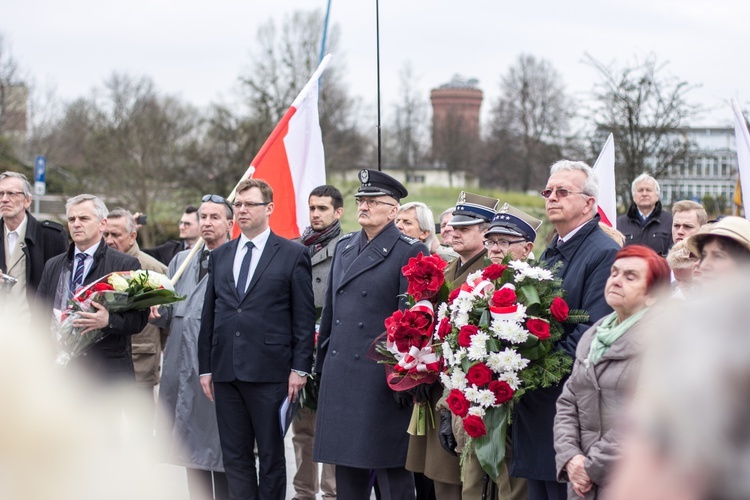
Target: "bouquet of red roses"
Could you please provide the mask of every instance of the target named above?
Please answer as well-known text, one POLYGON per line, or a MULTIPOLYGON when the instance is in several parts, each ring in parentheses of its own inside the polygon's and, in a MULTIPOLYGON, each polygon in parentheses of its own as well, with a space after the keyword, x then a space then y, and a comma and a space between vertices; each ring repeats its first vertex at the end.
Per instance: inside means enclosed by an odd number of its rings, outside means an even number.
MULTIPOLYGON (((385 320, 386 331, 376 339, 370 350, 370 357, 385 365, 387 384, 395 391, 406 391, 422 384, 431 384, 438 379, 441 369, 441 363, 434 349, 432 338, 434 330, 435 303, 446 299, 448 287, 445 283, 444 270, 447 265, 438 255, 425 256, 421 253, 409 260, 408 264, 401 269, 408 282, 407 297, 410 308, 403 310, 398 310, 385 320)), ((424 434, 426 418, 424 404, 417 404, 409 432, 424 434)))
POLYGON ((575 323, 586 321, 588 317, 584 311, 569 311, 560 280, 541 264, 527 261, 512 261, 507 257, 502 264, 493 264, 468 276, 465 284, 450 295, 448 302, 439 306, 435 337, 445 368, 440 377, 447 394, 446 402, 454 415, 462 420, 464 430, 470 438, 464 450, 465 455, 474 450, 483 469, 495 480, 504 455, 505 435, 512 401, 520 399, 525 391, 557 384, 570 370, 573 361, 565 352, 551 349, 564 333, 562 322, 575 323))
POLYGON ((94 312, 93 301, 103 305, 111 312, 122 312, 130 310, 143 310, 155 305, 166 305, 186 299, 177 295, 171 281, 163 274, 145 270, 136 270, 111 273, 88 285, 77 290, 68 302, 68 307, 61 313, 59 322, 54 329, 60 352, 57 358, 57 365, 64 366, 91 346, 104 338, 106 334, 98 329, 87 331, 83 328, 73 326, 73 321, 80 317, 79 312, 94 312))

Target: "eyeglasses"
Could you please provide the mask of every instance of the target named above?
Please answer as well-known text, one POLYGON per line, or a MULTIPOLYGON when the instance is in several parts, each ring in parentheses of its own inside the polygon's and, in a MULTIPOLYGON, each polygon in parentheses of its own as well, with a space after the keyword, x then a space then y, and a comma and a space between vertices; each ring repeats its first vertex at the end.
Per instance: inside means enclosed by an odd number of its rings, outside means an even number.
POLYGON ((572 191, 564 188, 548 189, 550 188, 542 190, 540 193, 543 198, 549 198, 554 193, 556 193, 556 197, 560 198, 564 198, 572 194, 582 194, 587 196, 591 196, 584 192, 580 192, 572 191))
POLYGON ((377 207, 381 205, 385 205, 395 207, 396 205, 394 204, 377 200, 363 197, 364 198, 355 198, 355 203, 357 207, 364 206, 373 207, 377 207))
POLYGON ((269 204, 271 202, 235 202, 234 204, 233 202, 233 206, 236 210, 240 210, 243 207, 251 208, 261 206, 265 206, 269 204))
POLYGON ((507 240, 486 240, 483 242, 484 246, 489 251, 493 246, 497 245, 501 250, 507 250, 511 245, 526 242, 523 238, 519 240, 513 240, 515 241, 507 240))
MULTIPOLYGON (((202 202, 209 202, 220 204, 224 204, 233 212, 232 207, 225 198, 218 195, 212 194, 208 194, 202 197, 202 202)), ((179 223, 182 224, 182 222, 179 223)), ((188 225, 190 224, 185 224, 188 225)))
POLYGON ((20 191, 0 191, 0 199, 4 198, 7 195, 9 199, 15 196, 19 196, 23 195, 25 196, 24 192, 20 191))

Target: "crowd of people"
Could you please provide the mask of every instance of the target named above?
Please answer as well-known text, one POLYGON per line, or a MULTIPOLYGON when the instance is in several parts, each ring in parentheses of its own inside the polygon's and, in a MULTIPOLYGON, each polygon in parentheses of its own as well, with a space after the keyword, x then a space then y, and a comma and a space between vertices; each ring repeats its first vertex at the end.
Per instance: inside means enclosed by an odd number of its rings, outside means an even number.
MULTIPOLYGON (((146 311, 110 312, 100 303, 74 320, 74 327, 106 331, 107 335, 71 363, 71 370, 93 375, 98 385, 136 385, 138 402, 125 402, 123 409, 136 434, 158 441, 164 461, 185 468, 190 499, 285 499, 287 477, 280 409, 285 400, 298 405, 291 423, 295 453, 294 499, 387 499, 422 500, 610 498, 741 498, 750 495, 741 467, 713 445, 710 460, 700 454, 695 435, 721 436, 731 457, 747 458, 740 415, 748 409, 746 390, 750 351, 716 350, 732 373, 683 374, 709 392, 708 380, 737 382, 711 399, 717 406, 699 411, 705 420, 687 414, 696 409, 674 379, 698 354, 660 339, 660 331, 674 331, 691 310, 715 307, 721 315, 733 301, 715 302, 710 294, 750 265, 750 221, 731 215, 711 222, 701 204, 683 199, 664 209, 657 180, 645 173, 632 183, 633 204, 617 219, 617 230, 604 225, 597 214, 598 182, 592 169, 583 162, 562 160, 552 165, 542 195, 553 233, 543 252, 534 252, 541 220, 498 199, 461 190, 455 205, 436 218, 424 202, 401 203, 409 194, 405 186, 382 171, 362 169, 355 198, 359 231, 344 234, 340 224, 345 202, 338 188, 323 184, 308 194, 310 225, 294 242, 278 236, 269 228, 276 194, 264 180, 250 178, 238 184, 234 201, 212 193, 186 209, 179 222, 180 239, 149 249, 139 248, 137 216, 122 208, 109 210, 100 198, 84 193, 66 202, 67 236, 62 224, 37 220, 29 211, 32 189, 23 174, 0 173, 0 209, 4 243, 0 248, 0 272, 15 283, 2 286, 2 307, 23 322, 60 316, 74 291, 114 271, 145 269, 176 278, 175 289, 186 300, 146 311), (473 453, 464 453, 468 436, 446 404, 444 388, 439 381, 399 393, 388 387, 383 366, 367 355, 387 317, 407 305, 404 265, 419 254, 438 256, 448 263, 444 272, 450 290, 459 290, 472 273, 505 260, 539 260, 561 280, 569 308, 587 312, 587 323, 567 323, 555 347, 573 359, 571 375, 558 385, 527 391, 514 405, 499 476, 492 480, 473 453), (422 436, 407 434, 414 403, 428 404, 437 417, 422 436), (241 236, 230 239, 235 224, 241 236), (672 358, 666 367, 659 355, 672 358), (702 429, 711 420, 717 428, 702 429)), ((742 324, 733 310, 717 325, 715 344, 734 337, 742 324)))

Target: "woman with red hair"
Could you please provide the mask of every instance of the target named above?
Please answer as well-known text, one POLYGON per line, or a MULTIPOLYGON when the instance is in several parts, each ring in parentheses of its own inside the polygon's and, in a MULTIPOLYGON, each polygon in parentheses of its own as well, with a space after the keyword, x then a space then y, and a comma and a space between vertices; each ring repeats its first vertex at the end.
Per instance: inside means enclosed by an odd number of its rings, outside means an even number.
POLYGON ((578 345, 573 370, 558 400, 554 428, 558 480, 568 482, 568 498, 596 499, 600 496, 612 466, 619 454, 617 423, 622 414, 625 400, 636 373, 635 362, 641 346, 639 328, 641 320, 662 293, 669 290, 670 270, 664 258, 645 246, 631 245, 620 250, 617 254, 604 290, 606 301, 615 311, 594 324, 582 337, 578 345))

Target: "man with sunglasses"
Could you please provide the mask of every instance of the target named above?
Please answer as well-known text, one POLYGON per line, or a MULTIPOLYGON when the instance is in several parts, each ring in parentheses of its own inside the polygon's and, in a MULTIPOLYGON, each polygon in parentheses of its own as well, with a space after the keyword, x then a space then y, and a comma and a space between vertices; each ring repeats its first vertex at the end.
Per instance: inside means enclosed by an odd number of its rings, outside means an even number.
MULTIPOLYGON (((572 309, 584 309, 589 315, 589 322, 575 325, 564 324, 565 332, 555 348, 564 350, 574 358, 578 339, 589 326, 612 311, 604 299, 604 288, 619 246, 599 228, 597 210, 598 183, 592 168, 582 162, 561 160, 550 167, 551 174, 541 195, 545 198, 545 212, 557 233, 540 258, 550 267, 563 262, 556 275, 562 279, 568 305, 572 309)), ((527 478, 529 500, 554 500, 567 498, 566 484, 557 482, 553 441, 553 426, 557 399, 561 392, 563 383, 555 387, 527 392, 515 406, 512 430, 513 444, 510 475, 527 478)))
MULTIPOLYGON (((209 194, 203 197, 201 205, 197 210, 199 234, 203 241, 187 268, 175 285, 178 294, 187 296, 186 300, 167 307, 161 307, 152 322, 159 326, 169 328, 168 340, 165 346, 159 397, 160 411, 157 415, 156 435, 166 454, 166 462, 186 467, 188 489, 191 500, 227 500, 229 496, 218 433, 215 405, 205 397, 199 381, 198 358, 198 340, 202 310, 206 293, 208 265, 212 252, 227 242, 233 225, 233 209, 225 199, 219 195, 209 194)), ((178 253, 170 262, 167 274, 172 278, 190 253, 189 249, 178 253)))
POLYGON ((198 345, 200 383, 206 397, 215 402, 220 441, 231 499, 284 500, 286 492, 286 467, 279 409, 286 398, 294 404, 312 368, 315 316, 310 253, 305 246, 278 236, 271 231, 269 221, 274 209, 273 190, 267 182, 259 179, 247 179, 238 184, 233 205, 235 221, 241 231, 241 236, 213 251, 208 266, 208 275, 198 345), (259 474, 256 469, 252 443, 257 443, 259 474))
POLYGON ((405 297, 407 283, 400 270, 419 253, 430 255, 425 245, 400 233, 394 223, 400 200, 408 195, 407 190, 400 182, 377 170, 363 170, 358 174, 361 184, 355 196, 361 231, 342 236, 335 249, 321 321, 315 371, 322 375, 318 403, 318 414, 313 455, 314 461, 336 465, 337 498, 351 500, 370 499, 370 472, 374 471, 383 498, 412 500, 416 497, 413 475, 405 469, 408 438, 407 430, 412 411, 411 394, 392 391, 387 384, 383 366, 367 356, 370 346, 384 330, 384 320, 395 311, 406 307, 405 297))

